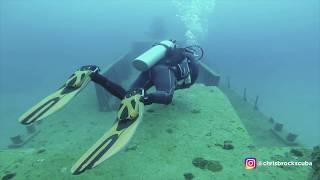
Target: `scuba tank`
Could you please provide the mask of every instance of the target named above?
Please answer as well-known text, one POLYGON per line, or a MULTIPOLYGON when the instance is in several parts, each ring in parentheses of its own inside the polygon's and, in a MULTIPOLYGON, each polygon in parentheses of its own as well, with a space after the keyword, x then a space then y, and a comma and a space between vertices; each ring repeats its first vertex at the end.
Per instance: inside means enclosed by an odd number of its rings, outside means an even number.
MULTIPOLYGON (((176 41, 174 40, 165 40, 158 43, 156 44, 145 52, 136 58, 134 59, 132 63, 135 68, 140 71, 145 71, 149 69, 154 65, 164 58, 164 57, 173 52, 176 50, 176 41)), ((193 45, 183 48, 185 52, 192 54, 195 58, 196 61, 200 61, 202 59, 204 52, 202 48, 200 46, 196 45, 193 45)), ((171 58, 170 62, 165 62, 169 65, 176 65, 181 62, 176 62, 171 58)), ((179 57, 176 58, 179 59, 179 57)))
POLYGON ((145 52, 139 56, 133 61, 133 65, 137 70, 141 71, 145 71, 152 67, 155 64, 160 60, 166 56, 168 52, 176 47, 175 41, 171 40, 164 40, 159 43, 155 44, 152 48, 149 49, 145 52))

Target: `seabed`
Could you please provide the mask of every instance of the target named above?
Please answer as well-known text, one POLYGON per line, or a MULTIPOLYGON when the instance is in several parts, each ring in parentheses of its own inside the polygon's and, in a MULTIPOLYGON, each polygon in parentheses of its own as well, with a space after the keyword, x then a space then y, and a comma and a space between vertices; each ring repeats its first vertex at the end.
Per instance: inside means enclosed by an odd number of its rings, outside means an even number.
POLYGON ((244 159, 248 157, 254 157, 261 161, 308 161, 310 152, 301 148, 302 156, 296 156, 290 152, 293 147, 285 146, 273 146, 271 142, 269 146, 259 146, 249 133, 226 95, 217 87, 198 84, 189 89, 176 91, 172 105, 152 105, 147 107, 143 121, 138 128, 135 135, 127 147, 122 151, 95 168, 87 171, 80 175, 72 175, 69 170, 82 154, 93 144, 111 127, 117 112, 100 112, 96 101, 94 87, 91 85, 77 96, 67 107, 37 124, 36 129, 40 131, 33 139, 20 148, 0 150, 0 177, 25 180, 48 179, 81 179, 85 180, 92 179, 102 180, 109 179, 121 180, 160 179, 172 180, 183 179, 198 179, 202 180, 211 179, 289 179, 293 180, 302 179, 308 179, 312 167, 258 167, 252 170, 244 169, 244 159))

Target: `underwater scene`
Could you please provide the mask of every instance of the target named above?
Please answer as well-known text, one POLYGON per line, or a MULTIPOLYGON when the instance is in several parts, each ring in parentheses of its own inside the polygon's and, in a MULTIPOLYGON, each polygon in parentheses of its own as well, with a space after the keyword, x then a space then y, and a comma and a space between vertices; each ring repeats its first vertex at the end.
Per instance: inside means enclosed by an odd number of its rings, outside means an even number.
POLYGON ((235 179, 270 180, 320 180, 320 1, 316 0, 103 0, 71 0, 67 1, 31 0, 0 0, 0 180, 164 180, 231 180, 235 179))

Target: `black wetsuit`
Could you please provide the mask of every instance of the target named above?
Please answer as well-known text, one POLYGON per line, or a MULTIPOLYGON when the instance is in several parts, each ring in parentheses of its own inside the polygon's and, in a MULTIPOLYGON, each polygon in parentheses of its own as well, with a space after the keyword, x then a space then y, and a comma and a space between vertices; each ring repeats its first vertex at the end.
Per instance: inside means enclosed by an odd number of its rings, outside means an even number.
MULTIPOLYGON (((180 89, 187 88, 191 86, 196 80, 198 76, 198 65, 194 58, 192 54, 185 52, 183 48, 176 48, 166 57, 161 60, 150 69, 141 73, 131 86, 130 90, 140 88, 142 88, 146 91, 155 85, 156 91, 151 93, 146 93, 143 99, 144 104, 158 103, 161 104, 171 104, 173 96, 175 90, 180 89), (186 79, 181 71, 183 68, 182 64, 187 64, 187 68, 184 68, 189 70, 188 75, 189 81, 185 83, 184 79, 186 79), (184 82, 179 84, 180 81, 184 82)), ((93 73, 91 76, 92 81, 99 84, 112 94, 120 99, 123 99, 127 92, 123 88, 117 84, 111 81, 98 73, 93 73)))

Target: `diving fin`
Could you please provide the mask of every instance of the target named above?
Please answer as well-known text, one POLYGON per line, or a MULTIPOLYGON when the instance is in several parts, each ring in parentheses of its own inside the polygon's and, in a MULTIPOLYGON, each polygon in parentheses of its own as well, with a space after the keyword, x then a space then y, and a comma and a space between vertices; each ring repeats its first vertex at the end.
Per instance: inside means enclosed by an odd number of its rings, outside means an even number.
POLYGON ((87 69, 83 67, 82 68, 78 70, 73 74, 69 78, 64 85, 55 92, 45 98, 26 112, 19 118, 19 122, 23 124, 27 125, 40 120, 52 114, 57 111, 63 107, 74 97, 83 89, 85 88, 90 81, 90 74, 93 72, 89 69, 87 69))
POLYGON ((122 100, 117 116, 116 120, 112 128, 103 135, 83 156, 75 163, 71 169, 71 174, 77 175, 83 173, 85 170, 93 168, 112 156, 118 152, 128 144, 130 140, 133 136, 139 124, 143 120, 144 104, 140 102, 141 94, 137 91, 133 91, 122 100))

